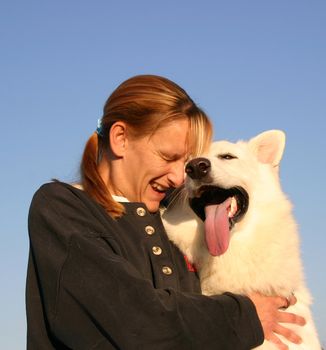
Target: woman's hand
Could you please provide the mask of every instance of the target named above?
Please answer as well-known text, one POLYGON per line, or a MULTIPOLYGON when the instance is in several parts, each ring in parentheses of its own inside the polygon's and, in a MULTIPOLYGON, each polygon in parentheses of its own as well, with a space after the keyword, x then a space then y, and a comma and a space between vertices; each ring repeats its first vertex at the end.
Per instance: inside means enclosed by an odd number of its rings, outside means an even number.
POLYGON ((304 318, 295 314, 284 311, 288 306, 295 304, 297 300, 293 295, 287 299, 283 297, 265 296, 258 293, 252 293, 248 295, 254 304, 256 308, 258 316, 261 322, 264 333, 265 339, 274 343, 281 350, 287 350, 288 346, 281 341, 277 335, 281 335, 293 343, 300 344, 302 340, 296 333, 280 324, 281 323, 289 323, 303 326, 306 322, 304 318))

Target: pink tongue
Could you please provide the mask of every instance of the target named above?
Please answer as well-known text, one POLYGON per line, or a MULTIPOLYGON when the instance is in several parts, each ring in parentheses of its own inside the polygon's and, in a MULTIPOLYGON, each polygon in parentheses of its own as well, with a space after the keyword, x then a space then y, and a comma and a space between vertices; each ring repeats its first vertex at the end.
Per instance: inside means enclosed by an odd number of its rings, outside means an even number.
POLYGON ((229 198, 222 203, 218 205, 210 205, 205 207, 205 213, 206 217, 205 224, 205 231, 206 243, 210 254, 214 256, 218 256, 224 254, 228 248, 229 244, 230 237, 229 232, 229 224, 228 209, 231 203, 231 198, 229 198))

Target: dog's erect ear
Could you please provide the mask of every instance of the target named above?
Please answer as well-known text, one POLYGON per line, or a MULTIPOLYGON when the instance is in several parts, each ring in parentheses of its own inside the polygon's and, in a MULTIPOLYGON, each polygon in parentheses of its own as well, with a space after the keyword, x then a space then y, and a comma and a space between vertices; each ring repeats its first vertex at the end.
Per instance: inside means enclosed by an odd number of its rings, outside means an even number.
POLYGON ((253 138, 249 142, 249 146, 252 151, 257 157, 259 161, 263 163, 270 164, 275 167, 279 164, 282 158, 285 146, 285 133, 280 130, 271 130, 262 133, 253 138))

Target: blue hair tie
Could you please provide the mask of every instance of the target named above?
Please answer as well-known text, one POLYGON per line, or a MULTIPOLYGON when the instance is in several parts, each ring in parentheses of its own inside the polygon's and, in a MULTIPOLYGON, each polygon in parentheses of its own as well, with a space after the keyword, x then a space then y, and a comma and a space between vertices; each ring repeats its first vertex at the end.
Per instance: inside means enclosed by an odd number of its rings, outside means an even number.
POLYGON ((96 133, 101 137, 103 137, 103 129, 102 118, 101 118, 100 119, 99 118, 97 122, 97 126, 96 133))

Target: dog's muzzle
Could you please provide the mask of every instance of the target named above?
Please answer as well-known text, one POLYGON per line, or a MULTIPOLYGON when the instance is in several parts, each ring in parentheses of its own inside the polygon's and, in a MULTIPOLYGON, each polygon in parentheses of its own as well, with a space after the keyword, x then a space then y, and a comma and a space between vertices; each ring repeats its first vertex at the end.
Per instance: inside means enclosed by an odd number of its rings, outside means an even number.
POLYGON ((192 210, 205 222, 205 207, 209 205, 223 203, 227 198, 234 197, 237 203, 237 211, 230 220, 230 228, 244 216, 249 206, 249 198, 248 194, 244 188, 237 186, 230 188, 224 188, 217 185, 219 184, 214 184, 210 175, 212 169, 210 160, 203 157, 199 157, 193 159, 187 163, 185 170, 188 177, 195 183, 197 188, 193 194, 193 198, 188 199, 192 210))

